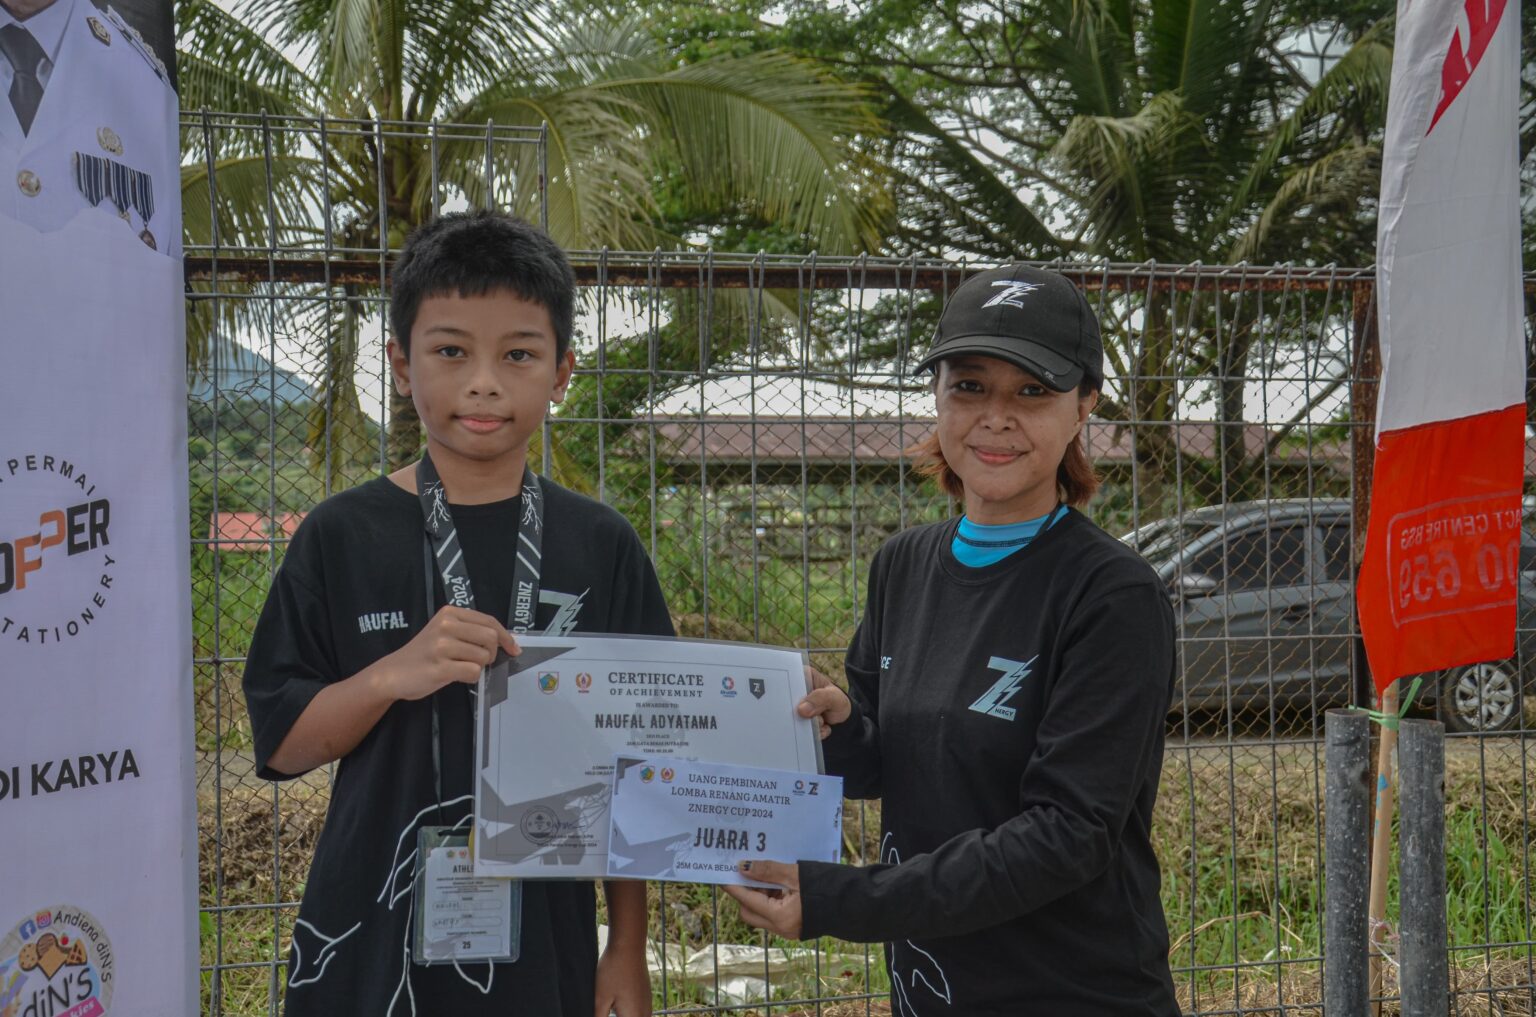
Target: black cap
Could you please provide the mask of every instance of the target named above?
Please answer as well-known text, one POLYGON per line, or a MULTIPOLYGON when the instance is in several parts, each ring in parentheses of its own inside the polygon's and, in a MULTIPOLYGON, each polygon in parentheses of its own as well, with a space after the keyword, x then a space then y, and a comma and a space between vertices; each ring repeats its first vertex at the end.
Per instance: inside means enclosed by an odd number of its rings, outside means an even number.
POLYGON ((1022 265, 1013 265, 976 274, 958 287, 943 310, 929 352, 917 366, 917 372, 936 367, 938 360, 961 355, 998 357, 1022 368, 1056 391, 1076 390, 1085 377, 1096 387, 1103 383, 1103 352, 1098 322, 1082 292, 1062 275, 1022 265))

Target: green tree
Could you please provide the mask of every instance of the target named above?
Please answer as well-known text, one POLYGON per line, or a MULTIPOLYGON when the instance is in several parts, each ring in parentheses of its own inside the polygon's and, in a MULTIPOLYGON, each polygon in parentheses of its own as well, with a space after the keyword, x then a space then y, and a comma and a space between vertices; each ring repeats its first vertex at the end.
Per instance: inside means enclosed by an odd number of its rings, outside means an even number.
MULTIPOLYGON (((991 261, 1025 257, 1086 256, 1138 263, 1369 262, 1391 52, 1390 4, 1377 0, 1328 5, 1312 0, 879 0, 857 6, 821 0, 795 4, 779 26, 759 22, 770 5, 740 0, 725 17, 682 4, 674 15, 679 39, 697 39, 700 54, 753 46, 786 49, 815 57, 882 98, 884 157, 897 184, 897 250, 991 261), (1304 57, 1303 31, 1330 40, 1321 62, 1304 57)), ((1242 378, 1259 325, 1275 327, 1274 309, 1203 293, 1175 308, 1171 294, 1154 290, 1104 303, 1112 372, 1136 385, 1112 382, 1100 412, 1113 419, 1166 423, 1175 414, 1180 372, 1226 377, 1217 396, 1224 422, 1221 462, 1211 479, 1213 491, 1240 494, 1250 468, 1242 441, 1242 378)), ((1138 442, 1149 504, 1172 466, 1172 429, 1152 425, 1138 442)))
MULTIPOLYGON (((640 249, 679 243, 658 213, 658 190, 699 210, 744 211, 831 252, 879 247, 889 199, 859 152, 862 139, 878 129, 860 86, 837 80, 804 58, 773 51, 682 62, 663 49, 648 21, 598 8, 518 0, 253 0, 233 14, 210 0, 188 0, 178 6, 179 63, 184 108, 316 119, 310 130, 187 130, 181 194, 188 242, 290 252, 397 247, 407 230, 431 217, 444 196, 507 208, 534 220, 546 213, 552 235, 566 247, 640 249), (536 147, 486 140, 543 125, 547 128, 547 207, 539 208, 542 166, 536 147), (432 122, 486 126, 484 132, 439 134, 425 126, 432 122), (318 118, 327 118, 331 132, 321 139, 318 118)), ((194 363, 206 355, 218 327, 271 325, 263 316, 281 314, 289 327, 321 337, 331 410, 312 430, 359 416, 352 379, 361 327, 379 297, 368 286, 338 286, 342 298, 273 301, 225 300, 221 322, 205 309, 215 301, 194 301, 188 348, 194 363)), ((391 402, 390 460, 403 463, 418 450, 419 426, 407 400, 391 402)))

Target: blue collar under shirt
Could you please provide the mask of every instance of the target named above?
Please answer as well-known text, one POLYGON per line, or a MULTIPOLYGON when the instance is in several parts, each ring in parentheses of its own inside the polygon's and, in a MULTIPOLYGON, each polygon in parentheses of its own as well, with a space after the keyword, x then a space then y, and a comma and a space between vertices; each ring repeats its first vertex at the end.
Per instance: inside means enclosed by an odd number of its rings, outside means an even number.
POLYGON ((967 517, 962 517, 952 543, 953 554, 960 563, 969 567, 977 568, 994 564, 1027 546, 1040 532, 1051 527, 1068 511, 1066 506, 1060 504, 1052 512, 1037 518, 1016 523, 996 525, 977 524, 967 517))

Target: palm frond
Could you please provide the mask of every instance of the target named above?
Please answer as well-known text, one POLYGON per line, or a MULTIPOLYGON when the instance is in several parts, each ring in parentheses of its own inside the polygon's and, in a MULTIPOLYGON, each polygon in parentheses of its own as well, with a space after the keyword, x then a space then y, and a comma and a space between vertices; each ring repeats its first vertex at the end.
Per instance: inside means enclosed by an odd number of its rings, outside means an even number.
MULTIPOLYGON (((1047 89, 1052 106, 1065 105, 1076 112, 1108 116, 1121 116, 1143 104, 1143 89, 1138 79, 1137 56, 1132 40, 1136 37, 1133 0, 1058 0, 1040 5, 1041 30, 1030 34, 1026 49, 1028 69, 1042 81, 1055 83, 1047 89)), ((1042 108, 1036 114, 1049 121, 1055 121, 1056 108, 1042 108)))
POLYGON ((1233 194, 1223 215, 1229 218, 1239 215, 1249 206, 1282 161, 1292 154, 1301 136, 1341 110, 1351 108, 1367 110, 1375 122, 1384 122, 1385 104, 1390 84, 1392 52, 1392 22, 1384 18, 1364 33, 1334 65, 1330 67, 1290 114, 1277 123, 1233 194))
POLYGON ((531 81, 548 50, 540 24, 540 0, 416 0, 410 8, 413 14, 405 56, 404 84, 412 92, 415 117, 426 120, 446 116, 445 106, 502 80, 531 81))
POLYGON ((1380 177, 1380 146, 1374 143, 1360 142, 1331 150, 1313 162, 1293 172, 1286 178, 1249 228, 1232 247, 1228 257, 1230 262, 1296 259, 1299 232, 1317 233, 1319 219, 1331 214, 1352 219, 1356 217, 1362 197, 1374 192, 1380 177))
POLYGON ((1177 200, 1202 160, 1190 156, 1207 148, 1198 119, 1185 111, 1182 96, 1175 92, 1158 93, 1135 115, 1128 117, 1079 116, 1071 122, 1052 152, 1052 158, 1087 187, 1083 200, 1087 221, 1100 253, 1142 259, 1159 256, 1169 228, 1177 225, 1177 200))
MULTIPOLYGON (((648 249, 657 236, 647 225, 651 217, 650 182, 645 172, 651 161, 633 120, 638 112, 620 97, 584 87, 551 94, 523 94, 510 82, 453 111, 463 122, 529 126, 548 124, 548 217, 550 234, 566 247, 648 249)), ((504 168, 497 176, 515 191, 496 194, 495 203, 533 219, 537 215, 537 179, 536 150, 504 145, 491 149, 504 168)), ((485 202, 484 146, 469 142, 445 144, 441 168, 476 204, 485 202)), ((419 190, 416 199, 419 206, 430 197, 419 190)))
POLYGON ((181 167, 181 188, 184 233, 190 245, 277 250, 297 245, 324 228, 317 221, 321 167, 316 159, 306 156, 273 156, 269 161, 262 153, 215 160, 211 168, 206 162, 190 163, 181 167))
POLYGON ((646 111, 646 125, 658 140, 665 139, 682 170, 688 188, 702 202, 723 207, 750 207, 769 220, 810 237, 819 250, 835 252, 877 248, 890 218, 889 196, 863 171, 857 145, 880 132, 863 89, 824 77, 807 62, 783 54, 767 53, 747 57, 711 60, 660 74, 595 81, 590 88, 623 96, 646 111))
POLYGON ((320 39, 321 71, 332 95, 344 95, 355 92, 371 94, 401 77, 401 52, 397 49, 398 25, 402 20, 401 0, 333 0, 325 33, 320 39))
POLYGON ((210 0, 187 0, 177 5, 178 89, 182 108, 227 111, 265 111, 275 115, 305 114, 314 111, 313 99, 322 93, 317 83, 264 36, 210 0))
MULTIPOLYGON (((546 92, 560 91, 597 81, 650 74, 665 70, 667 61, 653 39, 651 23, 638 11, 583 9, 574 17, 569 10, 556 10, 543 6, 543 25, 535 40, 520 48, 516 54, 519 64, 498 76, 504 81, 512 72, 522 75, 524 90, 546 92)), ((538 5, 542 0, 527 0, 538 5)))
MULTIPOLYGON (((1019 256, 1052 257, 1065 253, 1067 247, 1021 198, 1018 189, 999 179, 974 153, 907 98, 896 93, 887 104, 887 115, 897 129, 918 139, 923 151, 914 158, 911 170, 897 170, 900 184, 920 197, 909 208, 909 236, 946 236, 951 246, 1005 260, 1019 256)), ((941 257, 949 252, 933 248, 926 253, 941 257)))
POLYGON ((1160 0, 1150 5, 1145 58, 1146 85, 1149 92, 1171 91, 1180 94, 1188 111, 1200 117, 1219 117, 1224 109, 1249 110, 1258 87, 1275 76, 1264 43, 1273 32, 1271 0, 1160 0))

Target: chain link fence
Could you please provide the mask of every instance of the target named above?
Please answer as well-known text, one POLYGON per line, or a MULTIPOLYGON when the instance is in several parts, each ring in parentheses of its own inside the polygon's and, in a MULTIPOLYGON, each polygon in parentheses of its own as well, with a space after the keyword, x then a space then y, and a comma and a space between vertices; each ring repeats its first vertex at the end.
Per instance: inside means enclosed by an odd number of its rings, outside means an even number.
MULTIPOLYGON (((1156 824, 1176 983, 1186 1012, 1211 1015, 1321 1012, 1323 711, 1365 697, 1351 590, 1360 544, 1375 392, 1372 274, 1369 270, 1055 263, 1086 291, 1103 324, 1108 355, 1106 391, 1085 436, 1105 483, 1089 514, 1137 547, 1167 580, 1179 614, 1181 663, 1156 824)), ((256 778, 239 680, 253 625, 293 528, 318 500, 415 457, 420 435, 390 392, 383 350, 386 270, 410 220, 386 165, 392 146, 410 148, 428 169, 409 185, 431 210, 494 203, 538 220, 546 209, 541 133, 493 128, 201 116, 184 121, 190 383, 189 426, 204 1008, 212 1015, 280 1012, 288 939, 330 793, 327 772, 276 785, 256 778)), ((911 372, 947 293, 979 265, 874 258, 573 251, 580 287, 576 380, 534 444, 543 473, 619 508, 648 544, 680 634, 801 646, 833 677, 859 618, 869 557, 890 534, 956 510, 935 487, 915 476, 906 450, 931 430, 934 398, 911 372)), ((1536 1014, 1532 887, 1531 607, 1536 606, 1536 541, 1526 540, 1518 657, 1434 676, 1419 705, 1465 735, 1448 744, 1448 875, 1453 985, 1460 1014, 1536 1014)), ((652 885, 651 958, 658 1011, 724 1014, 886 1014, 889 983, 877 948, 827 941, 807 945, 766 941, 706 886, 652 885)), ((845 855, 853 863, 876 857, 880 806, 848 803, 845 855)))

